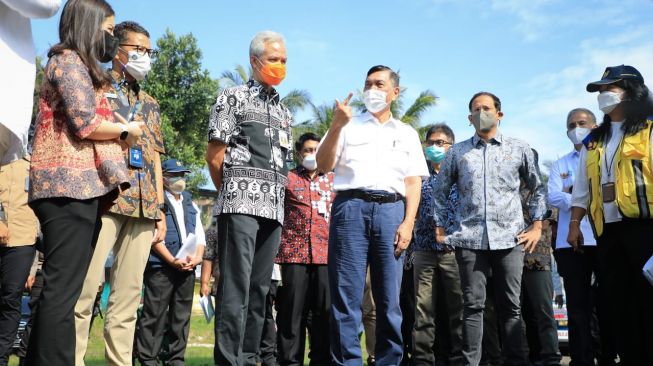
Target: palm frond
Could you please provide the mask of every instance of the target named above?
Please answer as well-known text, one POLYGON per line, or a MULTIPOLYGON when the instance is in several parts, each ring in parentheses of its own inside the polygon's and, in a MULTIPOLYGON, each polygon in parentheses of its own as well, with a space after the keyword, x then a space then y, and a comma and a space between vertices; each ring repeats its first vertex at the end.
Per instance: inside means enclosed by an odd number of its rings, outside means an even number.
POLYGON ((437 100, 437 96, 430 90, 422 91, 418 97, 406 111, 401 119, 404 122, 409 124, 414 127, 419 127, 420 123, 420 118, 425 111, 431 108, 436 105, 437 100))
POLYGON ((310 104, 311 97, 308 91, 304 90, 297 89, 293 89, 282 99, 282 103, 294 114, 298 111, 303 109, 310 104))

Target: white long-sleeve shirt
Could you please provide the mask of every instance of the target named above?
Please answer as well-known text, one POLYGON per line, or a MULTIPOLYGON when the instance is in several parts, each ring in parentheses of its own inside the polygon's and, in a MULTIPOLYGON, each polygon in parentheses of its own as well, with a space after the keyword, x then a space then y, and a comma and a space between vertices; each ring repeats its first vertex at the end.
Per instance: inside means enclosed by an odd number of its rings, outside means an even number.
MULTIPOLYGON (((611 160, 616 160, 614 156, 622 140, 624 134, 621 128, 623 121, 619 122, 611 122, 611 136, 605 147, 605 152, 601 158, 601 176, 600 185, 615 181, 616 167, 616 163, 612 163, 611 169, 608 169, 611 160)), ((587 154, 587 150, 583 146, 580 156, 580 161, 576 175, 576 182, 574 186, 572 197, 572 206, 587 209, 590 197, 586 166, 587 154)), ((612 223, 621 221, 622 217, 615 202, 603 203, 604 211, 604 219, 606 223, 612 223)), ((653 154, 653 135, 651 135, 651 140, 650 144, 651 150, 651 154, 653 154)), ((650 163, 653 169, 653 158, 650 163)))
MULTIPOLYGON (((573 186, 572 192, 577 189, 575 183, 576 171, 579 165, 580 153, 574 150, 553 163, 550 170, 547 191, 547 200, 550 205, 558 209, 558 223, 556 245, 556 249, 570 248, 567 238, 571 216, 572 198, 572 194, 563 191, 573 186)), ((584 245, 589 246, 596 245, 591 226, 586 215, 581 222, 580 227, 582 233, 584 237, 584 245)))
POLYGON ((1 159, 3 164, 21 158, 26 145, 32 110, 35 74, 35 60, 36 54, 31 29, 30 18, 48 18, 56 14, 61 5, 61 0, 0 0, 0 79, 4 83, 0 90, 0 123, 13 133, 9 149, 1 159))

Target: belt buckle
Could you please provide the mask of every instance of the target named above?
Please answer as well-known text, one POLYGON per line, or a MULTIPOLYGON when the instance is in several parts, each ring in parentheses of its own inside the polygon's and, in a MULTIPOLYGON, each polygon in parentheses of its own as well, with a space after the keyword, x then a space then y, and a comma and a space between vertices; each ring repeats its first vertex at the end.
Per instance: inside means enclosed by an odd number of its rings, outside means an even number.
POLYGON ((376 194, 369 194, 368 196, 370 201, 376 203, 384 203, 386 198, 385 196, 376 194))

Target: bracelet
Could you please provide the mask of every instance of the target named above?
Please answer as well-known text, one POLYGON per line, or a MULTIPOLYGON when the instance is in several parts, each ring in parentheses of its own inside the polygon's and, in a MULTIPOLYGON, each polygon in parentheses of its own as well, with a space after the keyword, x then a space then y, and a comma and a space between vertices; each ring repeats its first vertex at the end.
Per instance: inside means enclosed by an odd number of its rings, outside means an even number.
POLYGON ((571 219, 570 222, 578 222, 580 224, 581 221, 576 219, 571 219))

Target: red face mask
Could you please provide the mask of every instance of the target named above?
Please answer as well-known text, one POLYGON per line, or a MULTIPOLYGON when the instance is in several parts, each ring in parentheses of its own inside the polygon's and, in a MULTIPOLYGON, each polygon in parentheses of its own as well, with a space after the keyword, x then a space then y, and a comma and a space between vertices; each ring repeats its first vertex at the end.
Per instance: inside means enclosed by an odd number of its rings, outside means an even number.
POLYGON ((266 84, 275 86, 280 84, 284 79, 286 75, 286 65, 281 63, 263 63, 259 60, 258 60, 261 65, 260 73, 262 80, 266 84))

